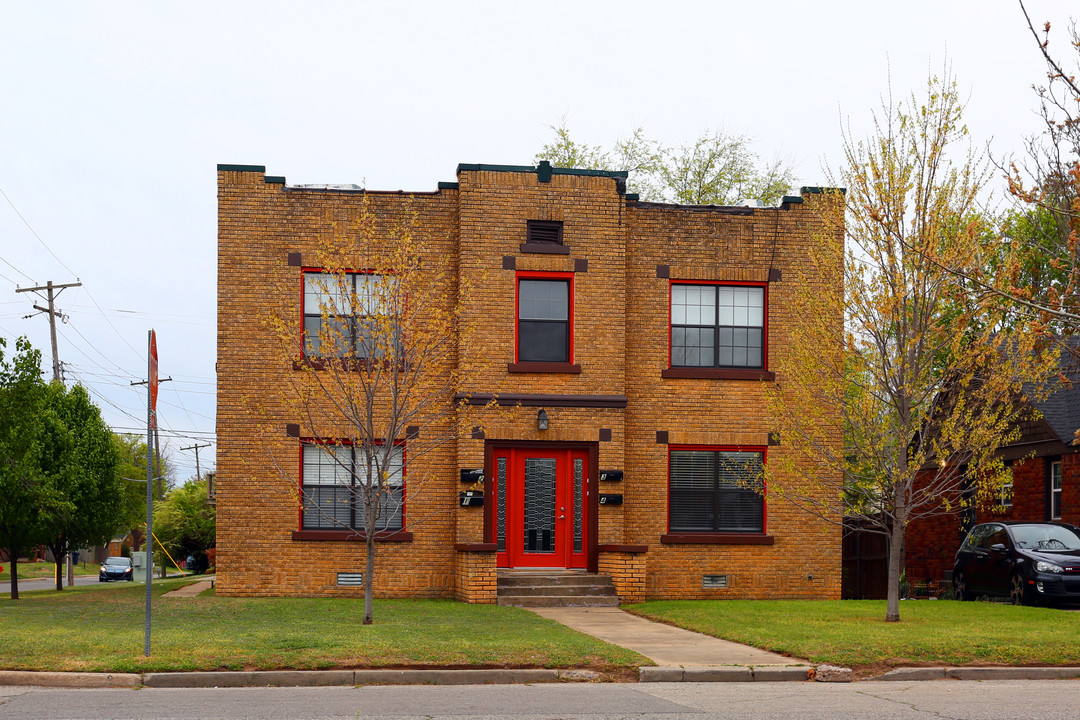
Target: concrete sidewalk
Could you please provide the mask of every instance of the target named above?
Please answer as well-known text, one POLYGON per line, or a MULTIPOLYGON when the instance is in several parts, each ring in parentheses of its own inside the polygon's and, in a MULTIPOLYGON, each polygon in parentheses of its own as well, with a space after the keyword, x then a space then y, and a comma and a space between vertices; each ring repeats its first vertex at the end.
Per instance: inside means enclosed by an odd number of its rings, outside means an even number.
POLYGON ((210 576, 200 581, 173 591, 163 594, 162 597, 193 597, 197 596, 204 591, 213 587, 216 576, 210 576))
POLYGON ((782 655, 648 620, 611 607, 560 607, 556 608, 528 608, 534 612, 576 630, 613 644, 636 651, 652 660, 658 667, 641 667, 640 679, 644 681, 703 681, 751 679, 792 680, 806 680, 812 665, 809 661, 782 655))

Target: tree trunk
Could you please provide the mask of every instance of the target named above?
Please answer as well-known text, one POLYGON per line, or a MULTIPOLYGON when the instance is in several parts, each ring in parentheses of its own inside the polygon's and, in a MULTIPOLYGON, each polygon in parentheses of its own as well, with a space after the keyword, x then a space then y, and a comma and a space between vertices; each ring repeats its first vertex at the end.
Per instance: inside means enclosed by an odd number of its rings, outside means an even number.
POLYGON ((61 551, 58 555, 53 548, 55 569, 56 591, 62 591, 64 575, 63 570, 63 561, 64 555, 61 551))
POLYGON ((17 565, 18 549, 14 548, 8 548, 10 556, 10 598, 14 600, 19 599, 17 565))
POLYGON ((374 571, 374 556, 375 552, 374 531, 370 529, 366 534, 366 567, 364 575, 364 610, 363 625, 369 625, 373 623, 373 593, 374 571))
POLYGON ((895 518, 889 536, 888 553, 887 598, 886 622, 900 622, 899 604, 900 584, 900 577, 902 569, 903 551, 904 545, 905 523, 895 518))

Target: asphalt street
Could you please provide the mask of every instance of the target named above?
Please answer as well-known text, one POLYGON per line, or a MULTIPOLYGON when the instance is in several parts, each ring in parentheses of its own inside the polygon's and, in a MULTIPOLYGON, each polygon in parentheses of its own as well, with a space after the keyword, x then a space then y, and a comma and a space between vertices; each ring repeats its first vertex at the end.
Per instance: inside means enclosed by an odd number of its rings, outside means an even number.
POLYGON ((634 718, 756 720, 811 720, 869 718, 877 720, 910 720, 926 718, 966 720, 1000 720, 1020 718, 1063 720, 1076 718, 1080 680, 1038 681, 940 681, 923 682, 791 683, 674 683, 490 685, 468 686, 367 686, 361 687, 84 690, 0 686, 0 719, 34 720, 59 718, 86 720, 153 718, 161 720, 219 719, 224 720, 336 720, 340 718, 423 720, 579 718, 601 720, 634 718))
MULTIPOLYGON (((36 590, 46 590, 55 588, 55 580, 51 578, 25 579, 20 578, 18 583, 20 592, 26 592, 36 590)), ((75 575, 75 586, 94 585, 98 584, 98 577, 95 575, 85 575, 83 576, 75 575)), ((10 581, 6 582, 0 582, 0 596, 10 596, 10 581)), ((5 572, 3 577, 9 580, 7 567, 5 567, 5 572)), ((64 587, 68 587, 65 576, 64 587)), ((102 583, 103 587, 107 583, 102 583)))

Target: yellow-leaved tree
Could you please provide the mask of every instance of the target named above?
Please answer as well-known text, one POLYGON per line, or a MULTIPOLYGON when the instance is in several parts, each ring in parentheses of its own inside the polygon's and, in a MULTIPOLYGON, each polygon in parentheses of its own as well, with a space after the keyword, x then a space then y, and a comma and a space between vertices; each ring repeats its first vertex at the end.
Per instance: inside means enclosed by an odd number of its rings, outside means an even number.
POLYGON ((837 505, 867 528, 888 536, 887 621, 899 621, 899 592, 905 531, 911 521, 930 515, 951 512, 1000 486, 1003 467, 994 450, 1016 436, 1017 422, 1029 411, 1021 396, 1041 393, 1055 363, 1054 353, 1031 327, 1008 321, 1008 309, 1002 297, 972 292, 957 270, 977 265, 990 245, 998 252, 1000 244, 977 204, 986 168, 963 142, 967 134, 953 78, 930 79, 925 97, 885 102, 874 116, 874 134, 861 142, 845 136, 845 164, 838 184, 847 186, 843 202, 837 202, 834 222, 846 221, 846 248, 839 249, 824 236, 806 261, 806 273, 843 274, 833 285, 806 299, 808 307, 791 339, 794 361, 780 371, 769 401, 788 452, 769 465, 770 492, 835 521, 837 505), (820 493, 820 483, 839 477, 830 493, 820 493), (840 336, 832 319, 843 313, 844 329, 840 336), (832 440, 842 432, 842 448, 832 440))
POLYGON ((466 352, 471 332, 462 312, 466 291, 458 277, 455 257, 410 208, 407 200, 384 196, 377 200, 364 194, 359 210, 304 246, 302 311, 291 297, 267 313, 265 324, 278 340, 281 362, 293 366, 271 411, 254 409, 268 420, 267 435, 282 416, 295 419, 300 442, 300 468, 288 452, 272 459, 278 473, 297 501, 305 531, 345 531, 364 540, 364 624, 372 623, 378 541, 403 533, 404 509, 408 503, 410 528, 430 519, 425 515, 451 512, 443 496, 424 502, 418 500, 435 477, 446 476, 456 441, 468 423, 467 408, 453 398, 462 386, 459 357, 466 352))

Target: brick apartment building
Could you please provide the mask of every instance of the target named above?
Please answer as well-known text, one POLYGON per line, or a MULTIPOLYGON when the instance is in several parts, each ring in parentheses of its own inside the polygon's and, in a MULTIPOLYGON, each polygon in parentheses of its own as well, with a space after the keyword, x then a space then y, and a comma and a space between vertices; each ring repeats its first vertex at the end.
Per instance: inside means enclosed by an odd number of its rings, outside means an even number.
MULTIPOLYGON (((405 463, 402 511, 388 522, 376 555, 376 594, 383 597, 452 597, 471 602, 495 602, 497 568, 575 568, 611 576, 623 603, 652 598, 839 598, 841 549, 839 525, 817 519, 739 480, 786 450, 764 408, 765 387, 783 379, 804 299, 815 287, 794 280, 812 234, 822 232, 829 194, 809 187, 775 207, 686 206, 643 202, 625 192, 626 173, 554 168, 542 162, 539 167, 459 165, 456 182, 439 183, 436 192, 374 192, 351 186, 291 186, 257 166, 219 165, 217 588, 222 595, 357 595, 362 589, 347 583, 365 568, 363 534, 339 525, 326 527, 311 512, 304 418, 290 416, 273 398, 295 366, 277 360, 278 353, 252 320, 270 306, 287 308, 301 348, 305 278, 321 270, 310 264, 318 242, 359 212, 390 216, 407 207, 426 231, 424 255, 444 259, 472 289, 467 307, 484 330, 481 344, 468 358, 470 385, 464 389, 478 422, 440 455, 405 463), (460 499, 469 470, 482 470, 483 505, 463 504, 460 499), (300 468, 297 493, 281 478, 281 468, 300 468), (421 492, 410 488, 409 475, 422 469, 429 479, 421 492), (493 396, 500 408, 484 407, 493 396)), ((394 438, 407 456, 410 439, 394 438)))

